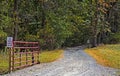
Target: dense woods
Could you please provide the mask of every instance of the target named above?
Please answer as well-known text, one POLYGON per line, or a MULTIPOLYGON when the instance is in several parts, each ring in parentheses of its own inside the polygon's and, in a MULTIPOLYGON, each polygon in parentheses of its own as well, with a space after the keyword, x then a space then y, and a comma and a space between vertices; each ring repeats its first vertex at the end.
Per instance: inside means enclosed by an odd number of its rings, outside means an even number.
POLYGON ((59 48, 65 46, 75 46, 82 45, 87 43, 87 40, 90 40, 92 47, 94 47, 100 44, 115 43, 119 43, 120 41, 120 0, 0 0, 0 40, 1 38, 0 44, 0 48, 6 44, 6 36, 10 36, 14 37, 14 40, 29 41, 39 41, 42 50, 43 49, 52 49, 59 48))

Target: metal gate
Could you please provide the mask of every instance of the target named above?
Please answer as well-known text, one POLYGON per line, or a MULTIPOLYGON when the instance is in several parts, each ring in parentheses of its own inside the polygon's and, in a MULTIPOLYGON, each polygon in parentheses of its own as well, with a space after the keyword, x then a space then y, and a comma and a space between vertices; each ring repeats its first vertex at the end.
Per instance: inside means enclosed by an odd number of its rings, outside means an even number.
POLYGON ((40 63, 39 60, 39 51, 40 53, 39 48, 39 43, 37 42, 31 42, 17 41, 13 41, 13 47, 11 48, 9 48, 9 72, 14 71, 18 69, 19 69, 30 66, 35 64, 39 64, 40 63))

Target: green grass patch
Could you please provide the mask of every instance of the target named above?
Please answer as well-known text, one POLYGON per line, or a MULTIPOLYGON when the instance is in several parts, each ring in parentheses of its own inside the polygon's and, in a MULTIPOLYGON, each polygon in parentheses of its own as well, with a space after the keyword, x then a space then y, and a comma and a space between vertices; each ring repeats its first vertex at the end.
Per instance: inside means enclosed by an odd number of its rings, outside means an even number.
POLYGON ((40 57, 40 62, 43 63, 51 62, 56 60, 62 57, 63 55, 63 50, 55 50, 53 51, 47 51, 41 52, 40 57))
POLYGON ((7 54, 0 54, 0 74, 3 74, 8 72, 9 63, 8 56, 7 54))
MULTIPOLYGON (((51 51, 44 51, 40 53, 40 62, 42 63, 46 63, 54 61, 62 57, 63 55, 63 50, 55 50, 51 51)), ((0 74, 4 74, 8 72, 9 64, 9 55, 4 53, 0 53, 0 74)), ((23 60, 20 61, 25 61, 24 57, 23 60)), ((19 60, 14 61, 16 62, 19 60)), ((23 62, 22 64, 24 64, 23 62)))
POLYGON ((114 68, 116 68, 120 69, 120 44, 116 44, 118 45, 104 45, 93 48, 88 49, 84 50, 98 61, 97 62, 103 65, 108 66, 114 68))

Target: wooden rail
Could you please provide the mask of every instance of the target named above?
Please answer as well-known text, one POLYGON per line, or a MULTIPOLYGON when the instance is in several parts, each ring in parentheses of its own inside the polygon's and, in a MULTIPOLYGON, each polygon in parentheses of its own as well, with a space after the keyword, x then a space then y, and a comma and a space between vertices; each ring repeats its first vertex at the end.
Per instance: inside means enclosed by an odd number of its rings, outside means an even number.
POLYGON ((17 41, 13 41, 13 47, 9 49, 9 70, 10 72, 15 70, 18 69, 19 69, 33 65, 41 63, 39 61, 39 51, 40 53, 39 48, 39 43, 37 42, 31 42, 17 41))

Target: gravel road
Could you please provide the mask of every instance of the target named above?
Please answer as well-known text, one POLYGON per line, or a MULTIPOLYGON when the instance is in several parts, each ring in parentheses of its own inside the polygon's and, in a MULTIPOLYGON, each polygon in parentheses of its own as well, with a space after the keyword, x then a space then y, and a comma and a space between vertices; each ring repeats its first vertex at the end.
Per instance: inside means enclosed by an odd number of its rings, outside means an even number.
POLYGON ((116 73, 117 69, 110 68, 102 66, 96 63, 96 62, 93 58, 86 54, 83 50, 78 47, 76 48, 70 48, 66 49, 64 53, 64 57, 56 61, 49 63, 47 63, 35 65, 31 67, 26 68, 21 70, 16 71, 10 74, 4 75, 5 76, 117 76, 116 73))

